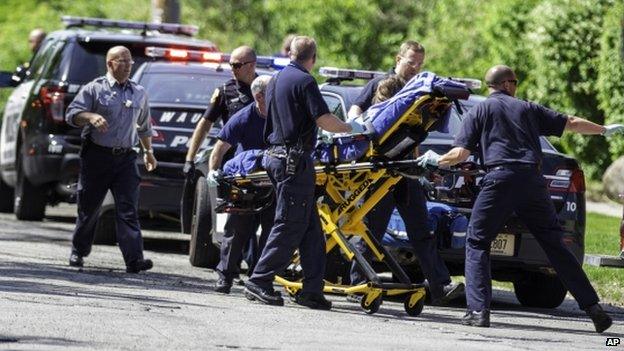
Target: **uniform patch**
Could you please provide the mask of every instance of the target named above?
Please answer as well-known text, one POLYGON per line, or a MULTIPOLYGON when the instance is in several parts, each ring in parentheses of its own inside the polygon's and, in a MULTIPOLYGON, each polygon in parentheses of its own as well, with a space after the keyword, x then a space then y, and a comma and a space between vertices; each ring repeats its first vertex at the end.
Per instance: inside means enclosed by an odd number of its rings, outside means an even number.
POLYGON ((220 89, 217 88, 213 93, 213 94, 210 101, 211 104, 215 104, 218 99, 220 95, 220 89))

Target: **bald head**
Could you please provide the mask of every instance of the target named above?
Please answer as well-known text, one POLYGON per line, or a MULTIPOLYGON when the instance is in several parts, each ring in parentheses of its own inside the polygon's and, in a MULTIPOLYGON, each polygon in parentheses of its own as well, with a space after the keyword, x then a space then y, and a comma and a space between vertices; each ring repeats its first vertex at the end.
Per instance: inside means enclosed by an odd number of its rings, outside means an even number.
POLYGON ((234 58, 238 59, 238 60, 243 62, 250 61, 256 61, 256 54, 254 50, 250 47, 248 46, 240 46, 233 50, 231 55, 233 59, 234 58))
POLYGON ((492 67, 486 72, 485 79, 486 83, 491 91, 502 91, 507 93, 512 96, 515 96, 517 81, 516 75, 514 71, 509 66, 503 65, 497 65, 492 67))
POLYGON ((29 42, 29 46, 32 52, 35 53, 38 49, 40 46, 46 35, 46 33, 40 28, 35 28, 30 32, 28 42, 29 42))
POLYGON ((122 46, 116 46, 109 49, 106 55, 107 72, 114 77, 116 81, 122 84, 126 82, 130 75, 132 68, 133 63, 132 58, 130 51, 126 47, 122 46))

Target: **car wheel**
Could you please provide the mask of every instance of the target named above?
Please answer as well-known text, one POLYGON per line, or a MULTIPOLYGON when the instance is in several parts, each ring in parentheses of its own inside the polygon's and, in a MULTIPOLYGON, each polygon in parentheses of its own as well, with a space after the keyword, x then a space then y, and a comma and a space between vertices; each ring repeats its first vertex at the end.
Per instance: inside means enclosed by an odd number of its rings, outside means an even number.
POLYGON ((101 212, 97 220, 94 232, 94 238, 93 243, 100 245, 116 245, 116 222, 114 209, 101 212))
POLYGON ((552 276, 539 273, 528 273, 515 279, 513 283, 516 297, 522 305, 527 307, 554 308, 558 307, 564 300, 567 291, 557 276, 552 276))
POLYGON ((9 213, 13 212, 14 208, 14 190, 0 178, 0 212, 5 213, 9 213))
POLYGON ((212 217, 207 184, 205 177, 200 177, 197 182, 192 210, 191 230, 191 236, 189 248, 189 259, 192 266, 208 268, 215 268, 219 261, 220 257, 220 250, 212 241, 212 217))
POLYGON ((22 167, 21 158, 18 158, 17 171, 17 182, 14 191, 14 207, 13 211, 17 219, 22 220, 40 221, 44 218, 46 205, 47 203, 46 190, 44 186, 35 186, 25 177, 22 167))

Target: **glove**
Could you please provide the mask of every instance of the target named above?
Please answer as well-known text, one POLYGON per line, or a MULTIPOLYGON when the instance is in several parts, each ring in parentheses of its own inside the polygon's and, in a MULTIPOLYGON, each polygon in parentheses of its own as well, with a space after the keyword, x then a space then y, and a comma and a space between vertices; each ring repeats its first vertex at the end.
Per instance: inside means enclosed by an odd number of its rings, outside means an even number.
POLYGON ((602 135, 606 137, 608 137, 618 133, 624 133, 624 125, 620 124, 612 124, 608 125, 605 125, 605 130, 602 135))
POLYGON ((348 124, 352 127, 351 134, 363 134, 365 131, 365 127, 359 123, 355 121, 348 122, 348 124))
POLYGON ((334 136, 334 133, 323 130, 321 130, 321 134, 320 139, 324 142, 322 143, 331 144, 333 143, 334 136))
POLYGON ((212 187, 215 187, 219 185, 219 179, 222 176, 220 170, 211 170, 208 172, 207 179, 208 185, 212 187))
POLYGON ((182 172, 187 176, 190 176, 194 174, 195 170, 195 166, 194 161, 185 161, 182 172))
POLYGON ((438 160, 439 160, 441 156, 433 151, 432 150, 428 150, 427 152, 416 159, 417 162, 419 166, 424 167, 428 165, 436 167, 438 166, 438 160))

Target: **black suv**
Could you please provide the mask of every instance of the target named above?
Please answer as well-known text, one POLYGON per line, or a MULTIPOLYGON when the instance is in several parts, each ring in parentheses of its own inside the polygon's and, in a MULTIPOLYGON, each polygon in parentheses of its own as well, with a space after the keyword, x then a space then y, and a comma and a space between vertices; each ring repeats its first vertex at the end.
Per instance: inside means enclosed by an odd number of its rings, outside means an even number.
MULTIPOLYGON (((75 191, 79 169, 80 129, 70 127, 64 120, 65 109, 83 85, 106 72, 105 56, 108 49, 117 45, 123 45, 129 48, 136 63, 134 69, 149 59, 146 55, 146 47, 160 47, 199 50, 206 52, 218 51, 216 46, 208 41, 190 38, 198 29, 192 26, 169 24, 155 24, 87 18, 63 17, 66 28, 49 34, 32 60, 28 69, 15 75, 11 86, 16 86, 5 106, 0 137, 0 211, 5 212, 13 211, 19 220, 40 220, 44 217, 46 205, 75 201, 75 191)), ((1 76, 6 77, 6 71, 1 76)))

